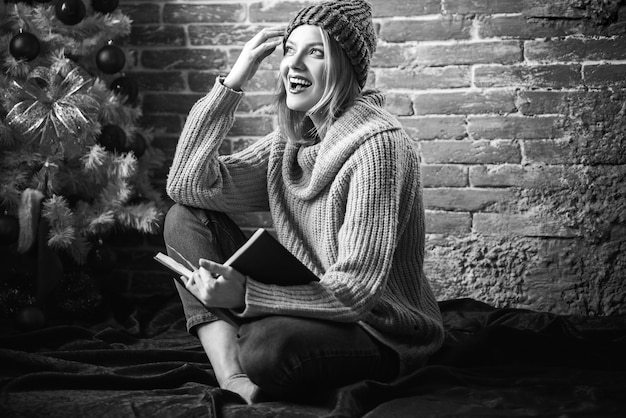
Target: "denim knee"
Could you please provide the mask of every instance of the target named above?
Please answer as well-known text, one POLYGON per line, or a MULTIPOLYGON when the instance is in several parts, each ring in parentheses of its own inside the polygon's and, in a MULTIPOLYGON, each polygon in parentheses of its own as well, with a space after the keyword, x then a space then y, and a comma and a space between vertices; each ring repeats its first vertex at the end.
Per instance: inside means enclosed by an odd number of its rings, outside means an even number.
POLYGON ((210 224, 209 220, 212 219, 213 212, 200 209, 179 204, 174 204, 168 211, 165 217, 163 235, 166 245, 170 246, 186 256, 190 256, 194 263, 203 255, 216 261, 222 261, 221 259, 215 260, 216 256, 221 258, 221 252, 217 249, 218 245, 215 230, 210 224))
POLYGON ((299 367, 294 363, 295 359, 294 354, 300 351, 297 346, 299 342, 288 333, 284 332, 284 328, 281 324, 280 317, 268 317, 242 326, 239 331, 240 337, 238 341, 239 359, 242 368, 252 381, 269 394, 280 396, 299 394, 300 388, 293 386, 294 371, 299 367))
POLYGON ((189 208, 183 205, 177 204, 173 204, 168 211, 165 217, 163 231, 163 236, 166 243, 171 242, 180 231, 180 225, 188 219, 191 214, 189 208))

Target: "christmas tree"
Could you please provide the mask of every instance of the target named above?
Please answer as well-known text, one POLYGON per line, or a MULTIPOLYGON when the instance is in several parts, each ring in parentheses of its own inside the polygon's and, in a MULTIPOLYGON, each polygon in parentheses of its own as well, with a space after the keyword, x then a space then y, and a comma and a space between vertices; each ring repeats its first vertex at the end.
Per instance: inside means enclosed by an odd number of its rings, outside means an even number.
POLYGON ((0 6, 0 64, 2 71, 0 75, 0 245, 14 245, 19 253, 33 252, 39 241, 39 248, 63 255, 78 266, 86 263, 93 248, 102 236, 123 230, 135 230, 144 233, 158 232, 163 212, 162 195, 151 186, 151 174, 163 165, 164 155, 150 145, 155 133, 139 125, 141 111, 136 80, 124 73, 127 66, 126 53, 121 46, 131 29, 131 20, 118 9, 119 0, 87 0, 27 1, 5 0, 0 6))

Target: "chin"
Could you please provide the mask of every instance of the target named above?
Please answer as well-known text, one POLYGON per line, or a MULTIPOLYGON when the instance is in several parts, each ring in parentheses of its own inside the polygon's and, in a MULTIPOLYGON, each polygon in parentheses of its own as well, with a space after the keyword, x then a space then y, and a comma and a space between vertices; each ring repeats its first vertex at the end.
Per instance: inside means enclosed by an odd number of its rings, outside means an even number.
POLYGON ((306 113, 308 111, 313 107, 299 102, 295 102, 292 100, 287 99, 286 103, 287 107, 288 108, 293 111, 302 112, 306 113))

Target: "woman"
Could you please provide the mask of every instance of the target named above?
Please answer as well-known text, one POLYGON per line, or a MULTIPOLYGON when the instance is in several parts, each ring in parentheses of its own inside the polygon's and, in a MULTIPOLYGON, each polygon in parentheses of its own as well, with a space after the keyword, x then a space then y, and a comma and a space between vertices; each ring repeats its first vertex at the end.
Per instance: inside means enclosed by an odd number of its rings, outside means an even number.
POLYGON ((231 309, 248 322, 238 329, 212 316, 202 305, 179 288, 189 331, 199 336, 221 388, 236 392, 251 404, 262 394, 280 398, 297 397, 317 387, 329 388, 365 379, 390 381, 420 366, 441 344, 443 333, 440 312, 423 271, 424 222, 418 156, 398 121, 384 109, 381 94, 363 91, 376 41, 369 4, 362 0, 339 0, 320 3, 300 10, 285 29, 264 29, 246 44, 228 76, 218 79, 210 93, 195 104, 186 121, 168 178, 167 192, 176 203, 168 213, 165 228, 166 243, 200 266, 186 285, 208 306, 231 309), (224 213, 270 210, 278 240, 320 277, 320 282, 288 287, 266 285, 221 264, 246 238, 224 213), (284 55, 280 65, 277 101, 279 128, 240 153, 219 157, 218 150, 231 125, 246 83, 253 77, 260 63, 282 43, 284 55))

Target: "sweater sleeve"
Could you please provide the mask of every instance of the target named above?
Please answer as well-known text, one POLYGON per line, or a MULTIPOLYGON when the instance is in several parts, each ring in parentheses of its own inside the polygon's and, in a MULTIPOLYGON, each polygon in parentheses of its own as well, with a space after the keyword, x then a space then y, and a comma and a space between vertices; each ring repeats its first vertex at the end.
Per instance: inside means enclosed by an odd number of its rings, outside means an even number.
POLYGON ((190 111, 179 140, 167 180, 167 193, 177 203, 198 207, 229 212, 267 210, 267 163, 271 142, 271 134, 265 137, 240 152, 222 157, 218 152, 223 141, 234 122, 234 113, 244 93, 227 88, 218 78, 211 92, 198 101, 190 111))
POLYGON ((306 316, 336 321, 353 322, 363 320, 380 298, 393 266, 394 252, 402 229, 413 207, 401 207, 402 199, 412 200, 406 196, 415 196, 413 188, 417 187, 409 170, 417 169, 407 147, 398 144, 397 135, 392 132, 383 132, 362 144, 346 163, 348 170, 346 194, 344 198, 345 206, 345 217, 339 229, 335 248, 329 248, 335 260, 323 275, 320 282, 297 286, 284 287, 264 284, 249 278, 246 293, 246 307, 241 316, 250 317, 272 314, 306 316))

